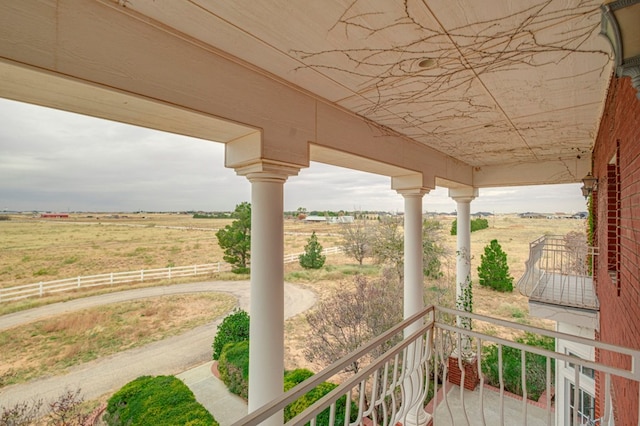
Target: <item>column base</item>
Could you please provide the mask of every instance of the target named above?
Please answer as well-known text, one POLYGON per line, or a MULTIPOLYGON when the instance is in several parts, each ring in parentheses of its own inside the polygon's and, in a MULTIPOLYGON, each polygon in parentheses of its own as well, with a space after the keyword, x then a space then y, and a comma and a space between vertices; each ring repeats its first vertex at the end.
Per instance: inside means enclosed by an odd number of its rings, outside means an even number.
MULTIPOLYGON (((431 414, 425 412, 425 415, 423 419, 421 419, 421 423, 415 423, 415 425, 422 426, 433 426, 433 418, 431 414)), ((407 419, 406 425, 401 422, 396 422, 394 426, 414 426, 414 423, 411 422, 411 420, 407 419)), ((372 420, 368 418, 363 418, 363 426, 373 426, 374 424, 372 420)))
MULTIPOLYGON (((465 389, 472 391, 476 388, 479 382, 479 373, 478 369, 477 358, 475 357, 469 360, 462 359, 461 362, 464 369, 465 377, 463 385, 465 389)), ((458 357, 450 356, 448 360, 448 381, 454 385, 461 386, 462 372, 459 367, 458 357)))

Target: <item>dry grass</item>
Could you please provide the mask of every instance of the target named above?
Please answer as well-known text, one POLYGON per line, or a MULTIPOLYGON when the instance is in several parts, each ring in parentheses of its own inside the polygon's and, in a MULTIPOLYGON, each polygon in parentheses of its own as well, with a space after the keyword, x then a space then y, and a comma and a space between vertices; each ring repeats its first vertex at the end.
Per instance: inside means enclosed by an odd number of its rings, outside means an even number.
POLYGON ((37 377, 60 374, 68 367, 175 335, 218 318, 231 310, 237 304, 234 297, 224 294, 196 294, 158 297, 110 305, 58 316, 0 332, 0 345, 2 349, 2 363, 0 367, 0 386, 21 382, 37 377))
MULTIPOLYGON (((231 223, 232 219, 195 219, 186 215, 132 215, 119 219, 109 219, 74 215, 69 219, 45 220, 23 216, 12 216, 12 220, 0 222, 0 287, 5 287, 80 276, 106 273, 220 262, 223 255, 215 235, 217 230, 231 223)), ((285 221, 285 253, 301 253, 312 231, 319 232, 319 241, 326 247, 337 245, 337 236, 328 234, 336 231, 335 226, 302 223, 298 221, 285 221)))
MULTIPOLYGON (((223 257, 215 236, 215 230, 228 224, 230 220, 198 220, 182 215, 158 215, 114 220, 76 217, 71 220, 90 224, 71 224, 63 221, 15 220, 0 222, 0 287, 87 274, 165 267, 172 263, 176 266, 220 261, 223 257), (170 229, 166 226, 175 226, 206 229, 170 229), (37 275, 42 270, 49 275, 37 275)), ((472 277, 477 284, 477 269, 484 246, 492 239, 497 239, 507 254, 511 273, 517 279, 523 274, 530 241, 544 234, 565 234, 573 230, 584 231, 585 222, 576 220, 522 219, 515 216, 498 216, 489 219, 490 228, 472 233, 472 277)), ((41 345, 47 343, 74 362, 82 362, 87 349, 82 340, 92 341, 102 325, 85 318, 81 320, 56 319, 37 332, 41 345), (45 338, 65 329, 65 321, 75 323, 82 337, 77 340, 69 339, 63 344, 60 338, 45 338)), ((321 271, 305 271, 296 263, 285 266, 286 280, 299 283, 324 297, 334 289, 351 285, 352 275, 361 269, 349 258, 339 255, 327 257, 327 266, 321 271)), ((510 294, 498 293, 475 285, 474 290, 474 312, 547 328, 553 323, 528 317, 528 299, 515 291, 510 294)), ((336 225, 305 224, 297 221, 285 221, 285 253, 301 252, 311 232, 316 231, 323 247, 339 245, 336 225)), ((431 284, 427 285, 427 302, 453 306, 456 237, 448 234, 453 217, 440 217, 444 229, 440 242, 449 249, 449 259, 444 268, 448 284, 438 289, 431 289, 431 284)), ((316 371, 321 367, 309 364, 302 355, 305 339, 311 331, 303 314, 286 321, 286 368, 306 367, 316 371)), ((39 375, 37 363, 47 358, 42 349, 34 349, 27 338, 19 352, 39 354, 25 375, 39 375)), ((139 318, 142 324, 151 318, 162 318, 163 312, 151 306, 137 306, 131 315, 139 318)), ((129 331, 136 339, 142 341, 153 326, 144 325, 129 331)), ((480 328, 490 334, 509 334, 486 324, 480 328)), ((378 271, 368 261, 363 270, 370 274, 378 271)), ((13 306, 32 306, 40 300, 18 302, 13 306)), ((10 339, 0 333, 0 344, 5 354, 5 345, 10 339)), ((80 295, 59 295, 48 300, 59 300, 80 295)), ((159 327, 156 338, 163 338, 168 331, 159 327)), ((120 343, 114 351, 128 348, 131 343, 120 343)), ((107 321, 104 315, 96 312, 92 316, 107 321)), ((57 368, 61 370, 72 364, 62 362, 57 368)))

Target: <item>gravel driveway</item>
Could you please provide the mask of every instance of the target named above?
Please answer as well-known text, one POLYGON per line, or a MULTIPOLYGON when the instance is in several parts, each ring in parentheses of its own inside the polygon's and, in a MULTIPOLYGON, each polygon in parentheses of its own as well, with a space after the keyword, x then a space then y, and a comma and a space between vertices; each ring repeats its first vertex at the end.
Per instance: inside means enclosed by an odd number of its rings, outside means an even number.
MULTIPOLYGON (((0 388, 0 406, 9 407, 18 402, 41 399, 48 401, 56 399, 66 388, 73 390, 80 388, 85 400, 92 400, 108 393, 112 393, 130 381, 142 375, 174 375, 211 360, 211 345, 220 319, 177 336, 102 358, 73 367, 65 375, 38 379, 27 383, 0 388)), ((236 297, 241 308, 248 311, 250 298, 249 281, 227 281, 225 282, 206 282, 137 289, 89 297, 45 306, 0 317, 0 331, 22 324, 69 312, 112 303, 171 294, 206 292, 219 292, 228 293, 236 297)), ((313 292, 287 283, 285 287, 285 318, 290 318, 312 307, 316 300, 313 292)))

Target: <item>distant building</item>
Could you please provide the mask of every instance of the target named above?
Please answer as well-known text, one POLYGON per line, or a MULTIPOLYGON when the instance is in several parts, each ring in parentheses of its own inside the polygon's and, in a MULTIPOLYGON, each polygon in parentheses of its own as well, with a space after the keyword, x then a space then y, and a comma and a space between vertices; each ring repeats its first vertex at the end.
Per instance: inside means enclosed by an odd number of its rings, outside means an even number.
POLYGON ((323 216, 309 215, 311 216, 306 216, 304 219, 305 222, 317 223, 326 222, 327 220, 327 218, 323 216))
POLYGON ((350 216, 344 215, 346 216, 330 217, 329 219, 329 223, 335 223, 344 224, 353 223, 354 221, 354 216, 350 216))
POLYGON ((69 218, 69 214, 59 213, 43 213, 39 216, 42 218, 69 218))

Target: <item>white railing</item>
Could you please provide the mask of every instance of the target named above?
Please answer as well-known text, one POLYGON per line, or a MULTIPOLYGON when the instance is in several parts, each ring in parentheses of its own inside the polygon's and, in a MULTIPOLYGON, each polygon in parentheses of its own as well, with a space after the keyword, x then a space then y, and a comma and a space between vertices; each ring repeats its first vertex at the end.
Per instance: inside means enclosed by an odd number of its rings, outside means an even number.
POLYGON ((598 310, 599 304, 594 289, 592 275, 592 269, 595 264, 594 260, 597 253, 597 248, 587 246, 585 242, 578 242, 559 236, 543 236, 530 243, 530 251, 529 258, 526 262, 526 272, 517 284, 517 289, 532 300, 559 305, 598 310))
MULTIPOLYGON (((157 280, 169 280, 177 278, 198 276, 231 271, 233 265, 223 262, 206 264, 152 269, 122 272, 115 272, 86 276, 82 276, 10 287, 0 288, 0 302, 6 302, 31 297, 41 297, 46 294, 76 290, 80 288, 86 288, 100 286, 157 280)), ((292 263, 297 261, 302 253, 285 255, 284 263, 292 263)), ((322 253, 326 255, 341 253, 341 247, 326 248, 322 253)))
MULTIPOLYGON (((575 383, 574 401, 578 400, 582 372, 592 368, 600 379, 603 405, 598 413, 590 413, 594 425, 613 425, 612 409, 618 397, 637 401, 638 394, 624 395, 623 389, 636 389, 639 379, 640 351, 621 347, 479 315, 431 306, 396 326, 256 411, 236 422, 233 426, 257 425, 273 416, 280 416, 283 409, 325 381, 342 382, 338 386, 296 417, 287 422, 286 426, 309 424, 346 425, 344 426, 415 424, 427 424, 432 419, 434 425, 480 424, 484 425, 541 424, 554 424, 556 413, 551 400, 554 384, 552 364, 556 363, 575 372, 575 383), (495 328, 504 328, 511 333, 528 332, 587 345, 620 358, 622 367, 604 364, 474 331, 459 328, 454 325, 456 314, 468 318, 474 329, 483 323, 495 328), (496 345, 498 353, 499 384, 494 388, 485 385, 484 375, 479 374, 479 382, 474 391, 464 389, 474 369, 481 372, 483 349, 488 345, 496 345), (505 387, 503 355, 508 347, 519 350, 521 363, 518 373, 523 387, 523 399, 510 397, 505 387), (541 404, 527 401, 528 354, 541 356, 546 366, 543 376, 545 391, 541 404), (345 371, 356 362, 367 365, 343 381, 345 371), (463 357, 458 356, 455 347, 462 347, 466 345, 463 357), (449 382, 456 377, 464 386, 453 385, 449 382), (618 393, 611 391, 616 386, 618 393)), ((579 424, 579 410, 565 411, 572 414, 573 424, 579 424)), ((557 394, 555 405, 569 403, 557 394)), ((568 424, 570 419, 559 419, 557 424, 568 424)))

